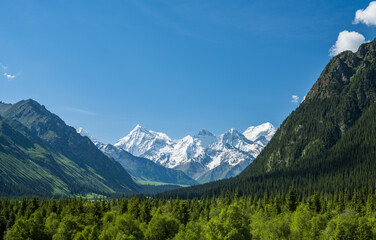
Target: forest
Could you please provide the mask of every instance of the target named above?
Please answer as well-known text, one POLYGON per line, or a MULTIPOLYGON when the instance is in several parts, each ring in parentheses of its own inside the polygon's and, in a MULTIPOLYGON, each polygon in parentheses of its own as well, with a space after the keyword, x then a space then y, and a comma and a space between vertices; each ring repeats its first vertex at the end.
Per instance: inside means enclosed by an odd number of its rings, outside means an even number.
POLYGON ((215 240, 224 239, 357 239, 376 239, 376 194, 364 191, 357 191, 334 194, 321 195, 316 193, 305 197, 299 194, 294 188, 290 188, 287 195, 266 195, 260 198, 227 193, 219 198, 194 199, 190 200, 154 198, 135 196, 131 198, 86 200, 82 198, 40 199, 36 197, 19 200, 0 199, 0 239, 34 239, 43 240, 51 239, 56 240, 65 239, 83 240, 96 239, 104 240, 117 239, 144 239, 148 240, 169 239, 211 239, 215 240))

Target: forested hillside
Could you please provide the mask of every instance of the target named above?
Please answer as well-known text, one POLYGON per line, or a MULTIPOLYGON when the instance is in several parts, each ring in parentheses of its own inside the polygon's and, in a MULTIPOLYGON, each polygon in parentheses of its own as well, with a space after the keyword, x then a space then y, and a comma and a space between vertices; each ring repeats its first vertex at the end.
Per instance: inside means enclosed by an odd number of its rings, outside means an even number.
POLYGON ((6 104, 0 103, 0 155, 0 196, 23 196, 27 195, 50 196, 65 196, 75 194, 85 195, 93 193, 100 194, 131 194, 139 191, 140 187, 135 184, 124 168, 116 161, 106 156, 94 146, 88 138, 80 136, 73 128, 68 126, 57 116, 51 113, 43 106, 32 100, 26 100, 13 104, 6 104))
POLYGON ((233 192, 237 191, 241 194, 255 194, 260 195, 274 193, 286 193, 290 186, 295 186, 303 196, 311 194, 315 191, 323 193, 333 193, 361 189, 374 190, 376 184, 374 180, 376 176, 376 70, 376 40, 362 45, 356 53, 348 51, 334 57, 326 67, 300 106, 287 117, 269 143, 251 165, 247 168, 237 177, 227 180, 179 190, 161 196, 180 196, 186 198, 216 195, 222 194, 228 190, 233 192))

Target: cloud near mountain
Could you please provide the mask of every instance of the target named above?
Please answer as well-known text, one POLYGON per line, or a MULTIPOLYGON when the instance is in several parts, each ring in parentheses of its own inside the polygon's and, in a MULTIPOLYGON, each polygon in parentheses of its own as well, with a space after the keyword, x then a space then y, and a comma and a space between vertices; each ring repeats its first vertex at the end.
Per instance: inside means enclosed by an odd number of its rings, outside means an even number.
POLYGON ((334 44, 330 50, 330 56, 335 56, 342 52, 349 50, 353 52, 356 52, 361 44, 365 43, 365 37, 361 34, 357 32, 354 31, 350 32, 346 30, 339 33, 336 43, 334 44))

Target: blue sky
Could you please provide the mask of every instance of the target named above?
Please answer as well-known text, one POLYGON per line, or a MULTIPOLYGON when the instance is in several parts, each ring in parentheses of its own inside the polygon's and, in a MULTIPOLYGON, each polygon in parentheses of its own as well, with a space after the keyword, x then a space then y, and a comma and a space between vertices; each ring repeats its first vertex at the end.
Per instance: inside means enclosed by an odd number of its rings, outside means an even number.
POLYGON ((278 126, 298 104, 316 80, 324 67, 330 59, 329 50, 336 42, 339 33, 345 30, 359 32, 366 40, 374 40, 376 27, 371 24, 353 24, 356 11, 367 7, 371 1, 314 0, 256 1, 198 1, 194 0, 168 1, 36 1, 2 0, 0 4, 0 101, 13 103, 23 99, 33 98, 61 117, 66 123, 75 127, 83 127, 100 140, 112 143, 129 132, 138 123, 146 128, 167 133, 172 138, 179 138, 189 134, 194 134, 203 128, 219 134, 233 127, 242 132, 249 126, 269 121, 278 126), (296 103, 292 101, 292 94, 300 98, 296 103))

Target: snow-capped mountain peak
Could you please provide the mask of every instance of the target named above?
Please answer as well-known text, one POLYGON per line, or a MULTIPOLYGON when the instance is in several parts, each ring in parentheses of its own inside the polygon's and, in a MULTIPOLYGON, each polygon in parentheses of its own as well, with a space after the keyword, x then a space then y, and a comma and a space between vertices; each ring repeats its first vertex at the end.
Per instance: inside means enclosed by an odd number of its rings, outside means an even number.
MULTIPOLYGON (((154 139, 152 138, 163 139, 168 141, 172 141, 171 140, 166 134, 160 132, 156 132, 148 130, 142 127, 141 125, 137 124, 135 128, 125 137, 123 139, 127 138, 128 137, 137 138, 141 138, 154 139)), ((119 139, 118 143, 120 141, 119 139)))
POLYGON ((205 129, 202 129, 199 133, 193 136, 193 140, 194 138, 197 143, 195 144, 198 145, 202 147, 207 147, 212 144, 216 142, 217 142, 218 138, 219 137, 217 137, 209 131, 205 129))
POLYGON ((242 134, 235 129, 236 128, 231 128, 231 129, 223 134, 222 135, 222 136, 231 137, 238 137, 242 134))
POLYGON ((147 130, 143 128, 140 124, 137 124, 133 130, 131 130, 130 134, 131 134, 135 132, 141 131, 146 132, 147 130))
POLYGON ((237 141, 250 142, 244 135, 239 132, 234 128, 231 128, 230 130, 219 136, 219 137, 221 140, 221 142, 230 144, 231 145, 237 145, 233 143, 235 142, 233 141, 239 142, 237 141))
POLYGON ((246 138, 243 134, 236 130, 236 129, 233 128, 219 136, 219 142, 224 145, 228 145, 229 146, 237 149, 241 151, 249 153, 253 156, 256 157, 263 147, 263 146, 258 143, 253 142, 246 138))
POLYGON ((214 171, 217 173, 225 171, 221 177, 216 176, 214 180, 225 177, 229 177, 238 173, 248 165, 261 151, 276 130, 269 122, 256 127, 251 127, 246 130, 247 137, 233 128, 221 135, 216 136, 204 128, 197 134, 193 136, 189 135, 181 139, 171 140, 166 134, 145 129, 138 125, 125 137, 118 141, 115 146, 123 149, 137 156, 144 157, 168 168, 173 168, 181 170, 196 180, 202 177, 207 179, 206 175, 218 167, 220 168, 214 171), (230 170, 235 167, 237 169, 230 170))
POLYGON ((144 128, 139 125, 137 125, 129 134, 115 143, 114 146, 121 148, 131 153, 136 156, 140 156, 144 154, 153 148, 163 148, 168 143, 172 141, 166 134, 158 132, 150 131, 144 128))
POLYGON ((243 132, 243 135, 248 139, 252 141, 255 141, 261 137, 264 136, 267 141, 270 141, 273 135, 275 134, 276 130, 276 128, 270 123, 268 122, 257 126, 253 126, 249 127, 246 131, 243 132))

